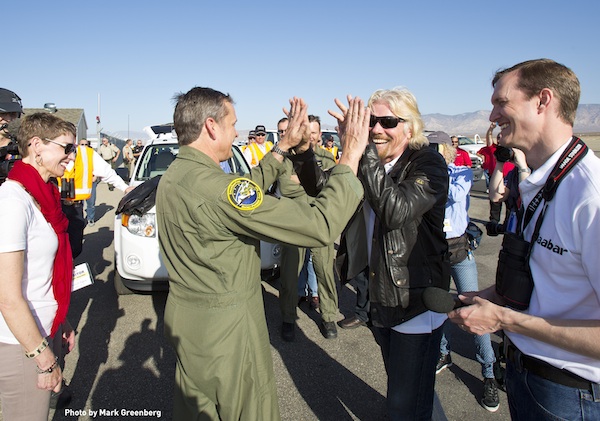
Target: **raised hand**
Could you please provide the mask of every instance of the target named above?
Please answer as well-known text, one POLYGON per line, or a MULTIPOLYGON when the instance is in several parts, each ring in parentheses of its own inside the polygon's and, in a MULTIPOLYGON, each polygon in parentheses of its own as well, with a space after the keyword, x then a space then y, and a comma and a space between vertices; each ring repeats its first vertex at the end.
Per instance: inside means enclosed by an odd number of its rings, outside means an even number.
POLYGON ((297 146, 302 147, 308 140, 310 136, 310 132, 307 111, 308 107, 302 98, 295 97, 290 100, 290 110, 283 108, 283 112, 288 118, 288 127, 285 135, 279 140, 279 146, 284 150, 288 150, 297 146))
POLYGON ((343 152, 339 163, 350 166, 356 174, 358 168, 358 164, 368 143, 369 137, 369 132, 370 110, 364 106, 362 99, 348 96, 348 107, 344 106, 338 99, 336 103, 340 109, 341 113, 328 112, 338 120, 339 133, 343 152))
MULTIPOLYGON (((337 124, 336 129, 340 138, 343 136, 345 129, 345 120, 348 109, 339 99, 335 98, 334 101, 338 108, 340 109, 341 113, 339 112, 328 110, 328 113, 338 121, 338 126, 337 124)), ((352 96, 348 94, 347 98, 348 102, 352 101, 352 96)))

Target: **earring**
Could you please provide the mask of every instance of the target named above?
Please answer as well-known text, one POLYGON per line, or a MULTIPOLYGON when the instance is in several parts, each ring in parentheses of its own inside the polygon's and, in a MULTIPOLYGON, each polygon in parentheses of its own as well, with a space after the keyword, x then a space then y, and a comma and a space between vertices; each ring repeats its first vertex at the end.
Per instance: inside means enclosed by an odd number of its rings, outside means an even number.
POLYGON ((43 162, 43 158, 39 154, 35 156, 35 161, 38 166, 42 166, 43 162))

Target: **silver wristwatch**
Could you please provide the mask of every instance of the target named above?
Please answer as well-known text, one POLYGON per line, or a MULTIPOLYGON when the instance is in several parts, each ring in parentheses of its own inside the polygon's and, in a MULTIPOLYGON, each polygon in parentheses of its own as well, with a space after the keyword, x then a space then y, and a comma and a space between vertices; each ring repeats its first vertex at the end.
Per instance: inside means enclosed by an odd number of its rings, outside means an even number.
POLYGON ((283 151, 277 144, 272 147, 271 151, 286 157, 290 155, 288 151, 283 151))

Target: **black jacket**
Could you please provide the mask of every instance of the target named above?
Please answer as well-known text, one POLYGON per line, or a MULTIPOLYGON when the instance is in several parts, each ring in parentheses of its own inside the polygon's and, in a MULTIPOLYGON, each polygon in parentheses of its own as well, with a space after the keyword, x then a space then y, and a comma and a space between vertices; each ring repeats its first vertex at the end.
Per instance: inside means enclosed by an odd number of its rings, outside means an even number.
MULTIPOLYGON (((366 245, 366 226, 361 205, 343 233, 338 258, 342 259, 342 279, 347 281, 369 265, 369 289, 372 321, 375 326, 390 327, 404 322, 427 310, 421 299, 425 287, 449 288, 450 272, 446 241, 443 229, 444 214, 448 188, 447 164, 438 152, 428 147, 417 150, 406 149, 388 175, 380 161, 374 145, 369 145, 360 163, 358 174, 365 189, 365 197, 377 217, 372 243, 371 262, 368 261, 366 245)), ((299 158, 294 156, 296 170, 306 191, 317 192, 327 174, 311 164, 311 158, 305 154, 299 158)))

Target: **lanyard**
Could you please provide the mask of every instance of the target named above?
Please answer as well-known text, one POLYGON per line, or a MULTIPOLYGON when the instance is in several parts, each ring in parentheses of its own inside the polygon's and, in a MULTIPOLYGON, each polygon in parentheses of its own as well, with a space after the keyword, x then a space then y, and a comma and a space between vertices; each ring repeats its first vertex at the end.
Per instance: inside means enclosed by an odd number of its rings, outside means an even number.
MULTIPOLYGON (((531 220, 543 198, 545 205, 536 224, 536 228, 531 240, 533 242, 536 240, 548 202, 553 198, 559 185, 562 180, 586 154, 588 150, 587 145, 579 138, 573 136, 569 144, 560 157, 557 163, 548 177, 545 184, 531 201, 525 210, 522 229, 523 232, 531 220)), ((521 205, 520 214, 523 215, 523 205, 521 205)))

